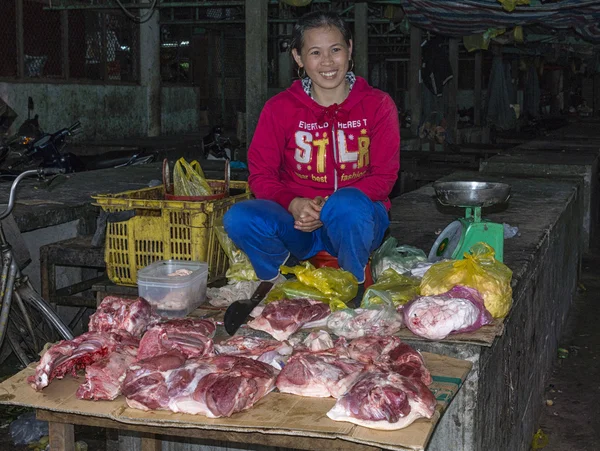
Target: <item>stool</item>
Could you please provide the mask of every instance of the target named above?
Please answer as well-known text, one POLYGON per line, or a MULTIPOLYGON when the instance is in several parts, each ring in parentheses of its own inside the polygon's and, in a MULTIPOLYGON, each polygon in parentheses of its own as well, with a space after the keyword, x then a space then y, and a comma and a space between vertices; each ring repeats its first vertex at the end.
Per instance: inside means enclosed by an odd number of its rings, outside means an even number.
POLYGON ((91 289, 94 284, 107 278, 104 274, 100 276, 93 277, 60 289, 56 289, 56 266, 77 267, 99 271, 105 271, 104 247, 91 247, 92 236, 82 236, 53 243, 40 247, 40 258, 41 288, 43 298, 54 304, 79 307, 96 307, 96 302, 93 296, 73 296, 79 293, 83 293, 91 289))
MULTIPOLYGON (((309 259, 310 263, 317 268, 325 266, 328 267, 339 268, 338 260, 326 251, 319 251, 316 255, 309 259)), ((366 264, 365 273, 365 278, 364 287, 367 288, 374 283, 372 277, 371 272, 370 261, 366 264)))

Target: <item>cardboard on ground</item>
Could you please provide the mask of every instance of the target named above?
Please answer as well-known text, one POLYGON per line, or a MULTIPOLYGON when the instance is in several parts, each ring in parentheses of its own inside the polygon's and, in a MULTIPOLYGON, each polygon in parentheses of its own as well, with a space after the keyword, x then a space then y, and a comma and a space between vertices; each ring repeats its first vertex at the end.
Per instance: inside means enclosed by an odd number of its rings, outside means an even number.
POLYGON ((199 415, 177 414, 165 411, 144 411, 128 408, 123 395, 112 401, 87 401, 76 398, 75 394, 79 385, 84 382, 84 377, 74 378, 68 375, 62 380, 55 380, 41 392, 34 391, 26 382, 28 376, 34 374, 34 364, 0 384, 0 403, 32 407, 38 409, 96 417, 103 417, 125 423, 169 428, 168 435, 175 435, 172 428, 181 428, 181 435, 185 435, 185 428, 209 429, 218 431, 253 432, 298 436, 305 440, 311 437, 338 439, 375 446, 391 450, 424 450, 439 418, 464 382, 472 366, 470 362, 430 353, 423 352, 423 357, 433 377, 433 383, 430 387, 438 401, 437 411, 432 419, 420 419, 408 427, 397 431, 379 431, 329 419, 326 414, 336 401, 331 398, 309 398, 275 392, 270 393, 249 410, 235 414, 231 418, 210 419, 199 415))

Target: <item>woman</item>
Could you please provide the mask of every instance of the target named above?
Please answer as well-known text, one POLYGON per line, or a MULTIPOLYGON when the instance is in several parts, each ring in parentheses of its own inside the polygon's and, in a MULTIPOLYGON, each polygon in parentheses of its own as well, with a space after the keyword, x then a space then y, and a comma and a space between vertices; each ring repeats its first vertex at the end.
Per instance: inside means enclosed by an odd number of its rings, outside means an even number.
POLYGON ((236 245, 247 254, 260 280, 273 280, 278 276, 280 265, 307 259, 324 250, 337 258, 340 267, 354 274, 361 285, 365 278, 365 268, 371 252, 379 246, 388 227, 389 195, 398 175, 400 139, 397 109, 390 96, 369 86, 366 81, 352 73, 352 40, 349 28, 339 15, 331 12, 314 12, 303 16, 294 27, 291 46, 300 79, 285 91, 272 98, 265 104, 248 152, 249 184, 256 199, 235 204, 226 214, 224 220, 225 229, 236 245))

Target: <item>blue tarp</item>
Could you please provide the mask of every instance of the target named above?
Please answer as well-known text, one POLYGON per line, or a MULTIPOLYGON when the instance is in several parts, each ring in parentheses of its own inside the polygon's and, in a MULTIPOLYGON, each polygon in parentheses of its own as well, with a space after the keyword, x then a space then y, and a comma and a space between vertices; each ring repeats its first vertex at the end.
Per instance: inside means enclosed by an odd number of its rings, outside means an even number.
POLYGON ((532 25, 536 24, 559 29, 572 29, 584 38, 589 40, 600 41, 600 0, 564 0, 560 2, 518 6, 511 12, 507 12, 497 0, 465 0, 461 1, 443 0, 400 0, 410 23, 420 28, 447 36, 460 37, 468 35, 482 33, 491 28, 509 28, 519 25, 532 25))

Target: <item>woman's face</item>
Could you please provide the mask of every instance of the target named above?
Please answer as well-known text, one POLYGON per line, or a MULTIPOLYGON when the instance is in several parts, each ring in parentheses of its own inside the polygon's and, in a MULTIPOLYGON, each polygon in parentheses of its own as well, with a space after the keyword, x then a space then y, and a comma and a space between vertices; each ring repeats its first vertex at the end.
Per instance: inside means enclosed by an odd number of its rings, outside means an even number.
POLYGON ((291 51, 298 66, 305 69, 307 76, 311 78, 314 84, 323 89, 334 89, 344 85, 345 80, 345 76, 348 69, 352 51, 352 41, 347 45, 342 34, 338 28, 333 26, 313 28, 304 32, 304 43, 299 55, 295 48, 291 51))

